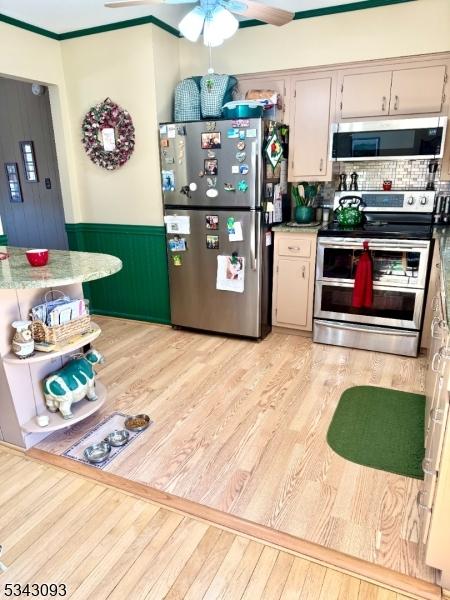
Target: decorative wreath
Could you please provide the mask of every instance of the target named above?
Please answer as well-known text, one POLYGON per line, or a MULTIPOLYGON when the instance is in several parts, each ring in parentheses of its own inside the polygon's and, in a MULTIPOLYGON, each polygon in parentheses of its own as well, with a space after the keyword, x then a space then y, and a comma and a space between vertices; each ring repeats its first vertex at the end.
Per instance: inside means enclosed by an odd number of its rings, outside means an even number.
POLYGON ((127 162, 133 153, 135 142, 135 129, 130 114, 125 110, 113 102, 109 97, 103 101, 91 108, 85 116, 82 125, 83 136, 82 141, 86 152, 93 163, 108 170, 117 169, 127 162), (105 128, 108 132, 102 133, 105 128))

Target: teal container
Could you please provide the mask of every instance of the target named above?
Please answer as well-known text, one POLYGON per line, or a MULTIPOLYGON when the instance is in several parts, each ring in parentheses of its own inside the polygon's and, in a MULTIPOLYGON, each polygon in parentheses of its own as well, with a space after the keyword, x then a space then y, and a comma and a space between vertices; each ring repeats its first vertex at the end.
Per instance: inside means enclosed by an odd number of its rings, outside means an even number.
POLYGON ((308 224, 312 222, 314 217, 314 208, 307 206, 296 206, 294 215, 296 223, 303 224, 308 224))
POLYGON ((222 117, 225 119, 253 118, 258 118, 262 117, 264 108, 261 106, 256 106, 240 105, 229 107, 225 105, 222 109, 222 117))

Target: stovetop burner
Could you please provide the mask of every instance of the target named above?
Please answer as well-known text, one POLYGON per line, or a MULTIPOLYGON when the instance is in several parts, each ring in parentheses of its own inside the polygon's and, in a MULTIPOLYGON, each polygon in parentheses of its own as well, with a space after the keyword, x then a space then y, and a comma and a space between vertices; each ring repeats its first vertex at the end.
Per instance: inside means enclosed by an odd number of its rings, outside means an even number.
POLYGON ((416 214, 382 213, 372 214, 364 213, 363 223, 354 229, 350 228, 342 228, 337 221, 330 222, 319 230, 319 236, 337 237, 372 238, 428 239, 432 238, 432 215, 416 214))
POLYGON ((341 228, 337 222, 333 222, 321 228, 318 233, 321 236, 335 237, 374 238, 389 238, 412 239, 432 239, 432 224, 418 224, 414 225, 410 223, 406 224, 381 222, 375 223, 366 223, 354 229, 341 228))

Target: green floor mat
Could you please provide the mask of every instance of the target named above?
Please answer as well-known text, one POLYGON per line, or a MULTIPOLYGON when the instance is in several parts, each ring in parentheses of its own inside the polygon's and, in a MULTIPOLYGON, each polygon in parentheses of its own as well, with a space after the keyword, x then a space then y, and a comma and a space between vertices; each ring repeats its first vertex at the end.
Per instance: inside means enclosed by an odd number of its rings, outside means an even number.
POLYGON ((424 455, 424 428, 425 396, 385 388, 369 386, 356 386, 346 390, 342 395, 327 433, 327 442, 334 451, 342 457, 359 464, 418 479, 424 479, 421 465, 424 455))

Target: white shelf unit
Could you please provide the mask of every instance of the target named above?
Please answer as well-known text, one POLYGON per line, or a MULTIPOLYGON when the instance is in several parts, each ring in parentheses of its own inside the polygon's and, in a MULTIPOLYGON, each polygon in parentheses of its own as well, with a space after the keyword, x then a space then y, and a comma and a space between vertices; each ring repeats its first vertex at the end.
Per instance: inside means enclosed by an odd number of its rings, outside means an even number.
POLYGON ((20 358, 11 351, 2 358, 5 363, 16 364, 27 364, 40 362, 52 359, 73 352, 94 341, 100 335, 101 331, 100 327, 94 323, 91 323, 91 331, 87 333, 66 341, 63 346, 59 346, 58 350, 47 352, 41 352, 37 351, 34 355, 28 358, 20 358))
POLYGON ((98 398, 94 402, 84 399, 76 403, 72 404, 71 409, 74 417, 70 419, 64 419, 59 411, 56 413, 46 412, 50 419, 49 425, 42 427, 37 424, 35 418, 33 418, 21 426, 24 433, 49 433, 72 426, 98 411, 104 403, 107 396, 105 387, 100 381, 96 380, 95 387, 98 398))

